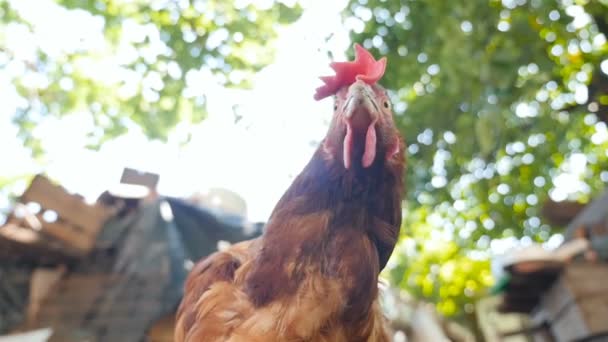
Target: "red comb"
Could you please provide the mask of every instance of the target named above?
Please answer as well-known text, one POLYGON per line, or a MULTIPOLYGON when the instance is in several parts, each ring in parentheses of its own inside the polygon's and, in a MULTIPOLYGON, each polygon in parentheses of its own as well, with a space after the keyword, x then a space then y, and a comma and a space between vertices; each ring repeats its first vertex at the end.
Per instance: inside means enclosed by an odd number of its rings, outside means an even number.
POLYGON ((320 100, 324 98, 335 94, 341 87, 352 84, 357 80, 361 80, 369 84, 374 84, 383 76, 386 65, 386 56, 376 61, 371 53, 358 44, 355 44, 355 60, 351 62, 332 62, 330 66, 335 72, 335 76, 325 76, 320 78, 325 84, 317 89, 313 99, 320 100))

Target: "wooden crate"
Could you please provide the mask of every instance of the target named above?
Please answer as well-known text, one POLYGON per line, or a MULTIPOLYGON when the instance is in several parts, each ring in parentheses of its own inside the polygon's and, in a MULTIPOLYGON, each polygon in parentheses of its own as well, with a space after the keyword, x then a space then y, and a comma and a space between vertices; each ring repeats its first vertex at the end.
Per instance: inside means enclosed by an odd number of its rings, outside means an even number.
POLYGON ((86 254, 93 248, 96 237, 108 215, 108 211, 100 205, 89 205, 84 202, 82 197, 69 193, 60 186, 54 184, 43 176, 37 175, 20 198, 13 211, 9 216, 5 225, 0 228, 0 245, 4 245, 15 251, 17 257, 21 251, 28 253, 24 249, 46 250, 55 252, 61 251, 70 256, 86 254))
POLYGON ((70 247, 48 238, 38 231, 8 223, 7 225, 0 227, 0 260, 9 260, 15 262, 19 262, 34 263, 38 265, 50 265, 73 262, 80 256, 80 252, 70 247))
POLYGON ((544 315, 549 323, 552 334, 556 342, 577 341, 581 340, 592 341, 608 340, 608 265, 596 263, 581 263, 570 264, 558 280, 542 298, 539 315, 544 315), (590 339, 594 337, 600 339, 590 339))

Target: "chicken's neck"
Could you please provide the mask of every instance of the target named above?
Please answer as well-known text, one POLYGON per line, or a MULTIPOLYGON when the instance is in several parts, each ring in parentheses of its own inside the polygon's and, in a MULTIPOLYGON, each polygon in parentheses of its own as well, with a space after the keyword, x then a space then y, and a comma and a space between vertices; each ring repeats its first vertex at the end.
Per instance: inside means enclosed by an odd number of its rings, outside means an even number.
POLYGON ((401 207, 403 160, 401 155, 390 161, 381 160, 365 170, 345 170, 340 161, 329 157, 321 147, 275 207, 262 238, 262 248, 248 281, 248 292, 256 305, 262 305, 285 293, 295 293, 307 270, 315 269, 325 276, 340 279, 353 279, 358 287, 351 289, 352 295, 361 297, 363 293, 365 308, 369 308, 377 287, 378 274, 385 265, 396 243, 401 222, 401 207))

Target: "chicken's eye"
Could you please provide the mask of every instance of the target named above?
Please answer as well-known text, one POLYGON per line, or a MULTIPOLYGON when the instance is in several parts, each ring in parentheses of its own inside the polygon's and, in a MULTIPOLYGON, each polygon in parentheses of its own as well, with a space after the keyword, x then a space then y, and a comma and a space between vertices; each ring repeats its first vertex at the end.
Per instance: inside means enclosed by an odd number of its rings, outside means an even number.
POLYGON ((388 101, 384 101, 384 108, 388 108, 387 109, 391 106, 390 105, 388 101))
POLYGON ((338 104, 336 103, 334 103, 334 110, 335 112, 338 108, 338 104))

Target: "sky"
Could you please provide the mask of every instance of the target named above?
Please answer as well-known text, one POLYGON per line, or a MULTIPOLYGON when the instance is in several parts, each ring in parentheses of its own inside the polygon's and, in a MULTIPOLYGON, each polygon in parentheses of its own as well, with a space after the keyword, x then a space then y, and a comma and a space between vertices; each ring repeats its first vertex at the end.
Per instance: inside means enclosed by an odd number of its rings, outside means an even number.
MULTIPOLYGON (((317 142, 323 137, 332 112, 330 100, 318 102, 313 100, 314 89, 321 84, 317 77, 330 73, 327 56, 320 48, 328 46, 325 40, 328 34, 334 34, 328 45, 337 59, 344 58, 344 51, 349 48, 350 43, 339 13, 347 2, 343 0, 329 2, 312 0, 303 2, 305 10, 299 21, 292 25, 280 28, 275 61, 256 75, 252 90, 225 89, 208 82, 201 82, 200 86, 208 95, 208 117, 202 124, 192 127, 177 126, 168 143, 149 142, 137 127, 131 128, 128 134, 107 143, 97 152, 85 149, 86 140, 85 133, 92 123, 87 113, 75 113, 61 120, 45 119, 34 131, 43 141, 48 164, 43 171, 29 157, 27 152, 16 137, 16 127, 10 124, 10 116, 0 117, 0 144, 6 152, 11 163, 0 163, 0 174, 7 176, 44 171, 59 182, 70 191, 82 194, 90 201, 119 180, 123 167, 131 167, 160 174, 159 192, 166 195, 187 196, 194 192, 216 187, 226 188, 240 194, 247 203, 249 220, 265 221, 276 202, 313 153, 317 142), (186 130, 193 130, 193 141, 185 147, 179 147, 179 137, 186 130), (239 104, 239 113, 244 117, 238 124, 234 123, 233 107, 239 104), (302 61, 308 61, 303 68, 302 61)), ((94 44, 99 26, 95 21, 81 22, 83 29, 76 33, 69 29, 67 21, 57 20, 57 16, 67 15, 60 12, 44 15, 57 10, 46 0, 21 0, 17 4, 41 25, 46 33, 40 40, 52 45, 48 40, 61 36, 61 45, 79 41, 70 35, 87 33, 89 44, 94 44), (28 6, 34 1, 38 6, 28 6)), ((18 101, 11 95, 8 75, 0 73, 0 113, 11 113, 18 101)), ((27 43, 23 40, 19 43, 24 53, 28 52, 27 43)))

